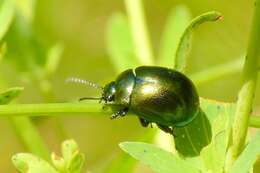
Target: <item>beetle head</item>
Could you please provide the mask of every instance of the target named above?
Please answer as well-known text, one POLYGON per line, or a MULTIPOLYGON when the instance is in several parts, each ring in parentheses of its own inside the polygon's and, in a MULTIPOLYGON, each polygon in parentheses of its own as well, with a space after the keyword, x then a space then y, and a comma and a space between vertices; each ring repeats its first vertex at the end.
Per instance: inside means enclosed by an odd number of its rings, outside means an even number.
POLYGON ((101 98, 101 102, 103 99, 105 103, 114 101, 115 97, 116 90, 115 86, 115 82, 113 82, 115 81, 111 82, 106 85, 105 86, 103 89, 102 97, 101 98))

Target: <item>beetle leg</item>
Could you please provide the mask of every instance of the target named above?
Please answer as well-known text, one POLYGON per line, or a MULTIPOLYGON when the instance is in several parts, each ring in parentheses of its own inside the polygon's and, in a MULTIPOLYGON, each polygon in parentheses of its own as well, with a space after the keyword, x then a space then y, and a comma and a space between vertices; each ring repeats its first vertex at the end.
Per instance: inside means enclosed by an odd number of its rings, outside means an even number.
POLYGON ((110 119, 114 119, 120 116, 122 117, 126 115, 128 111, 128 108, 124 108, 119 110, 113 114, 112 115, 110 118, 110 119))
POLYGON ((158 127, 165 132, 168 133, 173 134, 171 135, 175 136, 173 132, 173 129, 171 127, 163 125, 157 124, 158 127))
POLYGON ((150 122, 142 118, 139 118, 139 120, 140 122, 143 127, 147 127, 150 123, 150 122))

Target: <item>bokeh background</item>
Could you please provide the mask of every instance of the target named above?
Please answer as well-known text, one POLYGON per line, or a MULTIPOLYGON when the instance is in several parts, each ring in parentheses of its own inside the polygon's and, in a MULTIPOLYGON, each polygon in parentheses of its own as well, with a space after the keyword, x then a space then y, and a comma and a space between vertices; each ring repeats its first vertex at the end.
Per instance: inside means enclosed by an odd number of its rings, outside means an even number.
MULTIPOLYGON (((64 102, 74 100, 83 96, 96 96, 100 94, 97 90, 79 85, 68 85, 64 82, 67 77, 76 76, 103 84, 105 84, 117 76, 116 70, 111 62, 107 52, 106 37, 106 28, 109 17, 116 12, 125 12, 124 0, 76 0, 72 1, 64 0, 39 0, 35 5, 35 16, 32 25, 36 36, 44 47, 48 47, 60 41, 64 46, 64 51, 57 69, 50 79, 53 89, 53 97, 47 102, 64 102)), ((224 20, 214 23, 206 23, 194 32, 192 48, 188 65, 188 73, 194 73, 242 57, 246 51, 254 0, 228 0, 198 0, 194 1, 184 0, 143 0, 148 27, 155 55, 159 47, 161 34, 168 14, 177 5, 183 4, 188 7, 194 17, 204 12, 215 10, 223 14, 224 20)), ((118 142, 137 140, 138 136, 150 130, 141 127, 136 117, 129 117, 111 121, 108 116, 87 116, 75 114, 63 117, 60 122, 53 118, 39 118, 33 119, 50 150, 58 152, 63 138, 72 138, 77 141, 82 151, 86 156, 86 169, 92 172, 101 172, 120 150, 118 146, 118 142)), ((34 82, 26 82, 21 72, 10 59, 5 58, 0 66, 0 74, 2 82, 1 90, 8 86, 24 86, 25 89, 17 101, 23 103, 39 103, 46 102, 46 98, 34 82)), ((199 96, 224 101, 235 101, 240 84, 240 73, 236 73, 198 86, 199 96)), ((9 158, 15 153, 26 151, 22 144, 21 144, 7 118, 0 118, 0 172, 16 172, 9 158)), ((152 171, 141 165, 136 168, 136 172, 143 173, 152 171)), ((254 112, 258 113, 259 93, 258 86, 254 112)), ((24 43, 20 40, 13 46, 23 50, 24 43)))

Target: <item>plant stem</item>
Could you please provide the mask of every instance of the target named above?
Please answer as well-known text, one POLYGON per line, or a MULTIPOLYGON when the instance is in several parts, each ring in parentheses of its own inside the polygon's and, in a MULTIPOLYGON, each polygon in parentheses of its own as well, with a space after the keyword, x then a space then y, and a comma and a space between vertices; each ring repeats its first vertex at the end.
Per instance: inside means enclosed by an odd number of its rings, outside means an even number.
POLYGON ((56 103, 36 104, 16 104, 4 105, 0 105, 0 117, 4 115, 16 116, 20 115, 31 116, 48 116, 55 113, 104 113, 103 109, 102 111, 102 106, 96 102, 92 101, 87 101, 83 103, 56 103))
POLYGON ((229 147, 229 152, 227 160, 227 171, 232 164, 243 150, 248 129, 249 118, 252 111, 252 107, 257 81, 258 64, 260 56, 260 51, 259 47, 260 43, 260 0, 256 0, 255 5, 255 9, 252 26, 250 39, 244 66, 243 73, 243 84, 241 89, 239 93, 236 110, 235 118, 233 126, 233 132, 232 137, 233 135, 232 144, 230 148, 229 147))
POLYGON ((196 86, 205 84, 207 82, 220 78, 229 74, 234 74, 238 72, 242 69, 243 61, 243 59, 236 59, 236 60, 223 64, 215 66, 199 72, 189 75, 189 76, 196 85, 196 86))
POLYGON ((132 36, 134 43, 136 54, 140 61, 143 65, 153 65, 154 58, 153 57, 152 47, 150 41, 148 34, 147 26, 145 21, 144 12, 141 0, 125 0, 125 4, 127 11, 130 23, 132 34, 132 36))
MULTIPOLYGON (((44 158, 45 160, 49 160, 50 158, 48 149, 40 135, 35 126, 29 117, 24 117, 10 116, 6 118, 8 118, 11 126, 12 126, 16 134, 21 142, 28 151, 39 156, 40 157, 44 158)), ((10 102, 12 100, 19 95, 23 88, 19 87, 13 87, 1 93, 1 98, 3 98, 3 96, 8 96, 7 99, 1 99, 0 104, 4 106, 10 102)), ((5 82, 2 81, 1 85, 6 86, 3 88, 7 88, 5 82)))
MULTIPOLYGON (((67 114, 65 113, 89 113, 97 115, 104 115, 104 113, 111 115, 109 114, 113 113, 109 110, 103 110, 101 105, 95 101, 92 101, 88 100, 90 101, 86 101, 83 103, 55 103, 33 104, 18 104, 4 105, 0 105, 0 117, 5 117, 7 114, 9 117, 26 116, 63 116, 67 114)), ((260 117, 258 116, 252 116, 250 119, 250 125, 253 127, 260 127, 260 117)))

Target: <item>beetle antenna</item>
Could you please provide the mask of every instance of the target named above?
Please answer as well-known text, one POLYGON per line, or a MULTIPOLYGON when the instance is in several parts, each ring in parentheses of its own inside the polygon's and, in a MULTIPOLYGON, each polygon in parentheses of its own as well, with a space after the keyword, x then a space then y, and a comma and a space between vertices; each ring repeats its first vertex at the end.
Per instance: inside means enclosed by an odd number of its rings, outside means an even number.
POLYGON ((67 81, 65 82, 70 83, 78 83, 87 85, 97 89, 103 89, 103 87, 96 83, 91 82, 87 80, 82 79, 74 77, 71 77, 65 80, 67 81))

